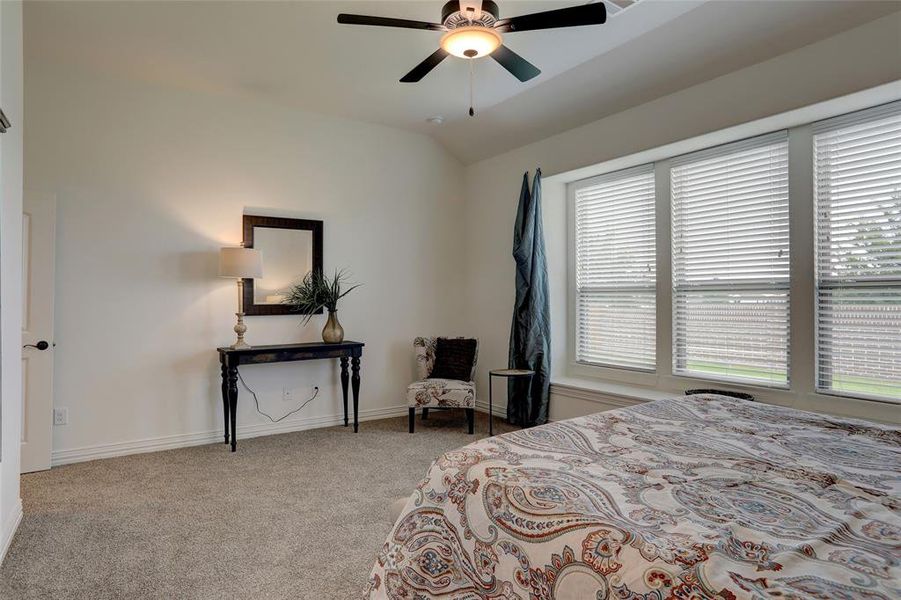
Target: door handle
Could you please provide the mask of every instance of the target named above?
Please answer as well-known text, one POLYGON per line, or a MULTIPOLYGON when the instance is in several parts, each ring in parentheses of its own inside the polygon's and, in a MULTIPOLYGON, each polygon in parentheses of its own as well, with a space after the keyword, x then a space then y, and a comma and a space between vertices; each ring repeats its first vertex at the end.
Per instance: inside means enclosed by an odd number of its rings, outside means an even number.
POLYGON ((35 348, 38 350, 43 351, 49 348, 50 344, 45 340, 41 340, 35 344, 29 344, 23 345, 23 348, 35 348))

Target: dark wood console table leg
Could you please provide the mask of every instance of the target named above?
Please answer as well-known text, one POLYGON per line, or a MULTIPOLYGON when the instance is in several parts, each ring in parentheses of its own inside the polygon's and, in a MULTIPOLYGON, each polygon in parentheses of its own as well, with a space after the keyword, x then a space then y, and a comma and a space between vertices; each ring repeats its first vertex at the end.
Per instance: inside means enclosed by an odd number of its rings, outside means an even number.
POLYGON ((225 444, 229 444, 229 434, 230 416, 227 371, 227 366, 223 363, 221 366, 221 389, 223 405, 224 419, 224 440, 225 444))
POLYGON ((360 379, 360 357, 351 357, 351 367, 352 373, 351 380, 353 396, 354 428, 354 432, 358 433, 358 409, 359 401, 360 379))
POLYGON ((347 427, 349 423, 348 414, 348 383, 349 379, 348 368, 348 357, 341 357, 340 362, 341 370, 340 379, 342 387, 344 415, 344 426, 347 427))
POLYGON ((238 395, 237 380, 237 376, 238 372, 236 367, 229 366, 227 370, 229 407, 231 432, 231 452, 236 452, 236 412, 238 395))

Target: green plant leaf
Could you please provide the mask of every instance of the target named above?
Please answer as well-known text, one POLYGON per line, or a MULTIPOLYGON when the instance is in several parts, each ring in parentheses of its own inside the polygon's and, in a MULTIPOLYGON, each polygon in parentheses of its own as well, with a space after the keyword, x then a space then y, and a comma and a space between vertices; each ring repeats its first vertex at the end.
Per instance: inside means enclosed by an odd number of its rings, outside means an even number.
POLYGON ((332 312, 336 311, 339 300, 362 284, 355 284, 348 286, 348 278, 347 271, 343 269, 336 269, 333 276, 327 277, 320 271, 311 271, 304 276, 301 282, 291 287, 286 295, 284 303, 293 307, 296 312, 301 313, 301 321, 304 326, 312 319, 313 314, 322 309, 326 309, 332 312))

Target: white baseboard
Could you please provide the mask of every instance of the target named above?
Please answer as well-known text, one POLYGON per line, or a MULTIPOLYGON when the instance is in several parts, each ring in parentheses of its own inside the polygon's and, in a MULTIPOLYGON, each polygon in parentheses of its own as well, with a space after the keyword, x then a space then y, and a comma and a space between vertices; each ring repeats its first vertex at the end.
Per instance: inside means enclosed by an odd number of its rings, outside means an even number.
MULTIPOLYGON (((51 467, 106 458, 215 443, 223 441, 223 431, 218 430, 167 436, 64 450, 52 451, 51 467)), ((343 413, 331 415, 287 420, 280 423, 255 424, 238 426, 238 440, 261 436, 333 426, 343 424, 343 413)), ((575 398, 600 404, 598 411, 629 406, 640 403, 642 400, 565 385, 551 384, 551 396, 575 398)), ((360 410, 359 421, 364 421, 405 416, 409 412, 406 405, 360 410)), ((496 401, 493 406, 493 415, 506 419, 506 403, 496 401)), ((476 409, 481 412, 488 413, 488 400, 476 400, 476 409)))
MULTIPOLYGON (((167 436, 64 450, 52 451, 51 466, 56 466, 99 459, 215 443, 223 441, 223 430, 218 430, 167 436)), ((277 423, 258 424, 239 426, 237 430, 239 440, 268 435, 341 425, 344 421, 343 413, 333 415, 292 419, 277 423)), ((360 410, 358 418, 359 422, 407 415, 407 405, 360 410)))
POLYGON ((20 523, 23 517, 23 512, 21 499, 18 499, 11 513, 2 525, 2 530, 0 530, 0 565, 2 565, 20 523))
MULTIPOLYGON (((507 412, 506 404, 500 404, 496 402, 493 405, 493 415, 506 418, 507 412)), ((476 410, 480 412, 489 413, 489 402, 480 400, 477 399, 475 405, 476 410)))

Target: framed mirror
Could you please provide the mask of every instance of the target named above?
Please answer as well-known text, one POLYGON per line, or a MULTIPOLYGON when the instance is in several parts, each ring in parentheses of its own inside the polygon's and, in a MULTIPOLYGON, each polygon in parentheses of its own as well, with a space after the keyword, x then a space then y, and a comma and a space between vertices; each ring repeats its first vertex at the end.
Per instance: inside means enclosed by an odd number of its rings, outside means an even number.
POLYGON ((244 309, 246 315, 280 315, 297 314, 292 308, 282 303, 290 287, 299 282, 311 270, 323 268, 323 222, 317 220, 243 215, 243 239, 245 247, 254 248, 261 252, 263 265, 263 277, 258 279, 246 279, 244 287, 244 309))

